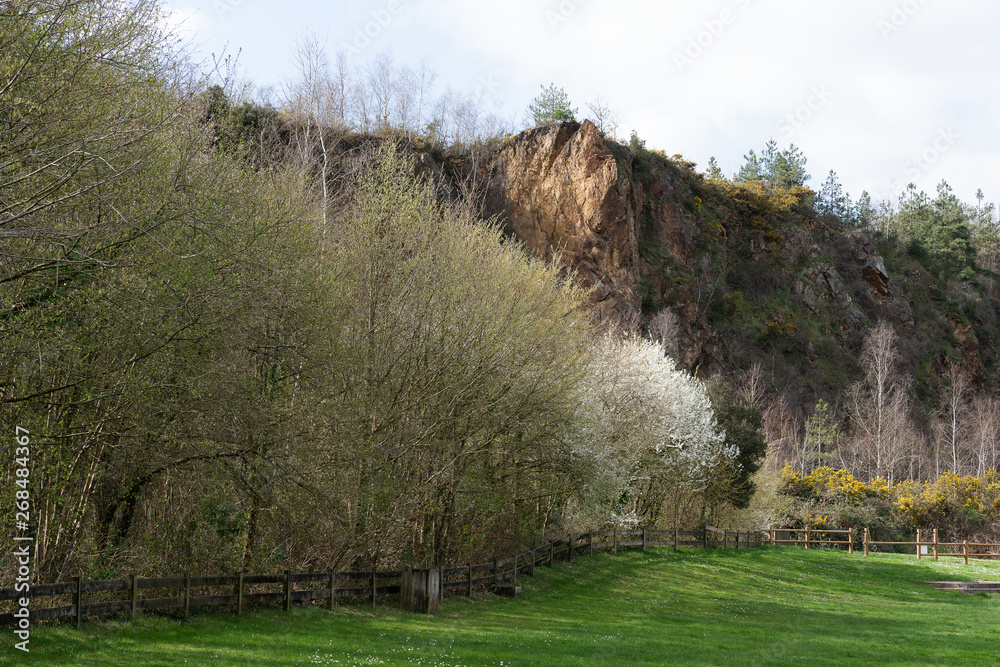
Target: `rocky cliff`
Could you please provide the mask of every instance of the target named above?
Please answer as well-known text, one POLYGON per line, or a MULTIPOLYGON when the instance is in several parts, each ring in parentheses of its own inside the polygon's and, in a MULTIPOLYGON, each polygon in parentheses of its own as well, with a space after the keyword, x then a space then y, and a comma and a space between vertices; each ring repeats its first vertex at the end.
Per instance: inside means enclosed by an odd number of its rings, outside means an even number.
POLYGON ((477 163, 478 177, 485 185, 485 212, 499 216, 507 230, 540 257, 558 257, 591 291, 597 317, 611 324, 645 328, 658 313, 672 312, 677 322, 678 357, 682 365, 701 375, 737 372, 755 361, 767 367, 775 383, 804 402, 838 393, 859 376, 858 358, 864 335, 877 320, 888 319, 902 336, 906 368, 926 396, 936 389, 935 373, 949 355, 958 354, 979 382, 992 381, 997 362, 992 352, 983 355, 982 339, 990 339, 997 322, 995 303, 984 291, 967 285, 953 294, 904 252, 859 230, 846 229, 835 220, 818 218, 811 208, 812 193, 804 188, 774 192, 762 188, 707 179, 680 157, 606 141, 589 121, 536 128, 510 138, 477 163))

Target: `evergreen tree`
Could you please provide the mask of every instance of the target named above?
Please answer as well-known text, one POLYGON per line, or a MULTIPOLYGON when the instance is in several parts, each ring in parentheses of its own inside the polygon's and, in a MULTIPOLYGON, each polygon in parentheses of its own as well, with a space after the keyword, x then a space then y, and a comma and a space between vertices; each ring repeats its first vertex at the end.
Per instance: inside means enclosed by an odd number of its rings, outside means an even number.
POLYGON ((571 107, 570 101, 564 89, 551 83, 548 88, 542 87, 542 93, 528 106, 536 127, 551 124, 557 122, 573 121, 578 110, 571 107))
POLYGON ((715 156, 709 158, 707 175, 710 179, 721 180, 725 178, 723 173, 717 162, 715 156))
POLYGON ((744 156, 745 163, 735 175, 733 181, 742 183, 749 182, 759 182, 763 180, 765 175, 763 165, 761 160, 756 154, 754 150, 750 150, 748 154, 744 156))
POLYGON ((853 212, 849 194, 844 192, 835 171, 831 169, 817 197, 815 208, 818 214, 837 217, 844 223, 852 222, 853 212))

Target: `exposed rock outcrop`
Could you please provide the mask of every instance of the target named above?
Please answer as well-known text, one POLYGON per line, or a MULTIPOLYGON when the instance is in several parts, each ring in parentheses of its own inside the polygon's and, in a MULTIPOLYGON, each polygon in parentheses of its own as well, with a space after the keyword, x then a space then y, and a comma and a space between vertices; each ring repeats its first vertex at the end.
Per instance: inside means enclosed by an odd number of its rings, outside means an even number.
POLYGON ((592 299, 601 317, 609 320, 634 319, 638 317, 637 287, 639 272, 636 200, 628 166, 620 167, 592 122, 564 123, 534 129, 507 141, 484 169, 489 184, 486 204, 487 212, 501 217, 508 231, 539 256, 551 259, 558 255, 563 263, 576 270, 583 285, 594 288, 592 299))

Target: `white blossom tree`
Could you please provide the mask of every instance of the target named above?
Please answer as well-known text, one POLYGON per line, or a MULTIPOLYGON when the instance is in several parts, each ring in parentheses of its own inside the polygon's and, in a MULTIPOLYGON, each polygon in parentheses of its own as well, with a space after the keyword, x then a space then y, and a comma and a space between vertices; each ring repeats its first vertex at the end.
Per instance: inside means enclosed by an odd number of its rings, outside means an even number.
POLYGON ((720 460, 731 459, 736 453, 724 445, 724 433, 718 428, 709 398, 701 381, 687 373, 674 368, 674 362, 666 354, 662 343, 633 337, 621 338, 607 336, 597 343, 587 384, 581 387, 578 403, 578 416, 569 429, 566 442, 579 464, 576 469, 587 480, 584 491, 593 494, 599 500, 630 498, 627 507, 615 508, 633 519, 644 517, 655 520, 667 491, 699 492, 707 486, 713 469, 720 460))

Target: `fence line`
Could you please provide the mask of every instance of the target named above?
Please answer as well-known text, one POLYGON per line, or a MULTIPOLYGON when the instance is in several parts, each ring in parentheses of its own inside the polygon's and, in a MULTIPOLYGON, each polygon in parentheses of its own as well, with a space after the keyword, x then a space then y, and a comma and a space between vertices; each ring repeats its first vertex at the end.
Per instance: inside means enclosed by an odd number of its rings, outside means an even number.
MULTIPOLYGON (((939 542, 938 529, 933 529, 931 539, 927 540, 925 531, 917 530, 915 541, 879 541, 871 539, 869 528, 864 528, 862 544, 866 558, 872 549, 882 546, 914 546, 918 560, 925 556, 932 557, 935 561, 940 557, 961 557, 967 565, 969 558, 1000 558, 1000 544, 996 543, 944 542, 939 542), (981 551, 993 548, 994 552, 981 551)), ((816 529, 806 528, 802 529, 765 529, 768 544, 775 545, 783 544, 800 545, 808 549, 813 545, 847 545, 850 553, 854 553, 855 537, 854 529, 842 530, 816 529), (778 539, 777 534, 802 535, 800 538, 778 539), (847 539, 841 540, 825 539, 830 535, 848 535, 847 539)))
MULTIPOLYGON (((71 597, 70 605, 29 609, 32 621, 75 618, 77 627, 81 628, 83 616, 125 612, 133 622, 139 611, 182 609, 186 618, 194 607, 231 607, 238 616, 247 604, 280 603, 286 611, 296 602, 327 601, 332 610, 340 598, 368 598, 373 606, 377 604, 379 596, 400 595, 403 571, 372 571, 310 573, 250 574, 145 578, 134 575, 124 579, 86 581, 82 576, 65 583, 32 585, 29 592, 31 600, 52 597, 71 597), (86 594, 127 592, 127 598, 86 602, 86 594), (180 592, 170 597, 141 597, 140 591, 165 591, 180 592), (280 589, 261 592, 255 589, 268 586, 280 589)), ((601 531, 578 534, 537 546, 508 558, 485 563, 440 568, 443 591, 462 591, 471 598, 474 588, 499 584, 527 573, 533 575, 536 567, 553 564, 556 560, 572 561, 575 554, 609 551, 615 554, 621 549, 646 549, 653 546, 720 548, 760 546, 763 542, 762 533, 751 531, 727 531, 708 526, 698 531, 637 529, 601 531)), ((0 589, 0 601, 17 600, 26 594, 12 588, 0 589)), ((13 613, 0 614, 0 627, 16 624, 13 613)))

